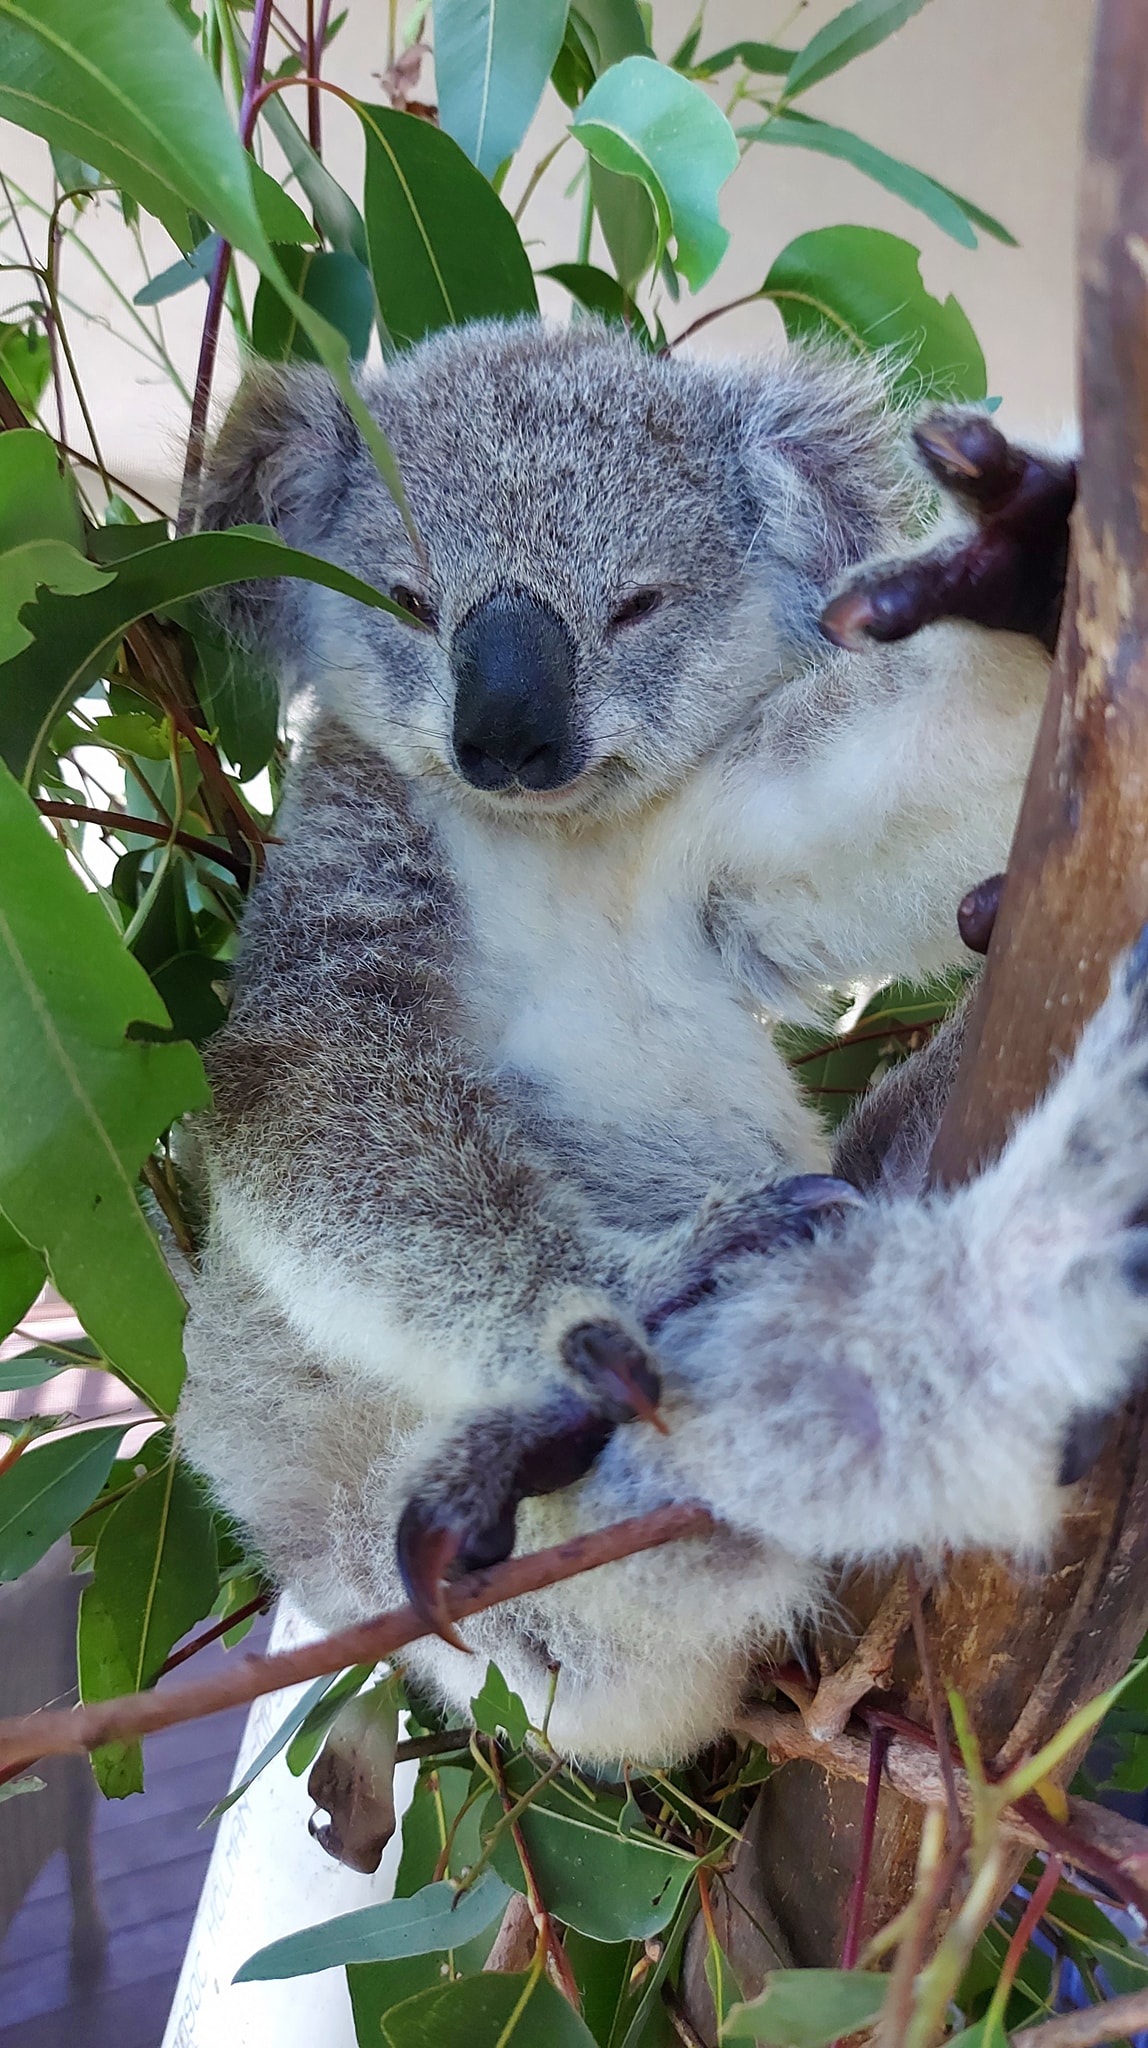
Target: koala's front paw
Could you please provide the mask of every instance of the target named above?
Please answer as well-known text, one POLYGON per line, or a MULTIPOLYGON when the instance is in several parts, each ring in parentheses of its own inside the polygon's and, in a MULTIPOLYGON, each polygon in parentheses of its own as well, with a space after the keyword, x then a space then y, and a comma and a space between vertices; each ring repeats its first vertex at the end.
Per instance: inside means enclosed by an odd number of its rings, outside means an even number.
POLYGON ((1076 465, 1013 447, 984 414, 947 409, 930 415, 915 428, 914 441, 928 471, 946 495, 957 500, 976 522, 974 532, 907 560, 867 565, 829 603, 820 622, 823 633, 837 645, 855 650, 868 639, 884 642, 903 639, 929 623, 948 617, 1035 636, 1051 651, 1057 635, 1066 572, 1070 517, 1076 490, 1076 465))
POLYGON ((422 1474, 417 1491, 400 1518, 396 1541, 398 1567, 410 1602, 429 1628, 455 1647, 465 1648, 450 1619, 444 1591, 450 1577, 502 1561, 514 1550, 517 1506, 527 1497, 550 1494, 572 1484, 588 1472, 620 1424, 646 1419, 663 1428, 656 1411, 661 1384, 646 1351, 616 1324, 586 1322, 569 1331, 561 1347, 565 1364, 585 1383, 586 1393, 564 1388, 539 1406, 480 1410, 453 1435, 422 1474))
POLYGON ((695 1305, 717 1288, 723 1269, 745 1254, 767 1255, 811 1239, 824 1220, 847 1206, 863 1206, 865 1198, 851 1183, 830 1176, 810 1174, 754 1187, 732 1197, 723 1197, 705 1204, 681 1253, 668 1288, 657 1296, 644 1314, 645 1327, 652 1336, 672 1317, 695 1305))

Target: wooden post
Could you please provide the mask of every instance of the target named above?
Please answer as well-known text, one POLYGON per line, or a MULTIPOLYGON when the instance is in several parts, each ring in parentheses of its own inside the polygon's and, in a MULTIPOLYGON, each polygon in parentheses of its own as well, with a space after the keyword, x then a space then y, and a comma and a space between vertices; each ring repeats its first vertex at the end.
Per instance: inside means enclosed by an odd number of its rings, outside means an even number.
MULTIPOLYGON (((1099 0, 1083 168, 1080 243, 1082 469, 1070 584, 1058 653, 987 965, 957 1082, 935 1146, 933 1179, 944 1186, 966 1179, 999 1150, 1016 1118, 1037 1099, 1106 989, 1111 961, 1148 920, 1148 13, 1142 0, 1099 0)), ((963 1692, 985 1754, 1005 1762, 1036 1748, 1082 1703, 1125 1670, 1148 1621, 1148 1438, 1141 1404, 1124 1417, 1067 1521, 1048 1573, 1020 1575, 981 1555, 958 1559, 929 1603, 928 1630, 940 1677, 963 1692)), ((830 1779, 812 1763, 779 1772, 762 1794, 769 1808, 760 1873, 765 1896, 801 1965, 838 1961, 860 1825, 862 1789, 830 1779)), ((920 1813, 888 1789, 882 1796, 866 1922, 869 1931, 899 1909, 912 1886, 920 1813)), ((923 1689, 910 1673, 912 1713, 927 1720, 923 1689)))

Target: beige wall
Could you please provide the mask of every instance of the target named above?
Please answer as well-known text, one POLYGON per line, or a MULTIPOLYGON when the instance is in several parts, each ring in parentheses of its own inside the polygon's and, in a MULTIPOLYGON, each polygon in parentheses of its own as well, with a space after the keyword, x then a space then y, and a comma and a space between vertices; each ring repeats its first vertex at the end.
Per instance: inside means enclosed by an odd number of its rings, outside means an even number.
MULTIPOLYGON (((986 348, 991 389, 1004 395, 1007 420, 1038 431, 1056 431, 1073 407, 1073 220, 1081 107, 1087 69, 1092 0, 936 0, 888 42, 809 94, 808 111, 846 125, 975 199, 1004 220, 1021 242, 1015 251, 988 241, 966 252, 917 214, 846 166, 803 151, 754 148, 726 187, 722 211, 734 240, 718 276, 699 297, 663 311, 671 335, 707 306, 723 303, 759 285, 780 247, 809 228, 847 221, 887 228, 920 244, 926 282, 937 294, 957 293, 986 348)), ((109 329, 132 332, 131 319, 80 255, 71 254, 64 279, 66 292, 96 316, 72 315, 74 335, 109 464, 167 496, 178 465, 183 410, 163 378, 109 329)), ((781 13, 754 0, 710 0, 702 48, 715 49, 741 36, 801 42, 836 11, 840 0, 806 0, 786 26, 781 13)), ((551 262, 574 255, 577 207, 561 196, 580 159, 578 145, 568 144, 531 202, 522 226, 551 262)), ((336 47, 331 75, 365 98, 378 96, 372 74, 382 68, 384 10, 377 0, 351 0, 351 19, 336 47)), ((756 349, 775 339, 774 314, 755 306, 708 328, 697 344, 712 352, 756 349)), ((164 333, 187 382, 192 378, 205 291, 200 286, 163 308, 164 333)), ((139 276, 129 238, 110 202, 103 202, 89 232, 93 248, 116 277, 139 276)), ((36 141, 0 123, 0 163, 20 184, 44 191, 44 152, 36 141)), ((359 148, 353 117, 327 100, 325 113, 334 169, 356 190, 359 148)), ((668 55, 693 18, 692 0, 654 0, 658 54, 668 55)), ((528 142, 539 152, 561 133, 564 111, 550 93, 528 142)), ((174 254, 158 229, 148 239, 155 268, 174 254)), ((85 445, 75 403, 69 399, 69 434, 85 445)), ((8 230, 0 243, 7 260, 19 256, 8 230)), ((512 204, 524 181, 517 171, 507 189, 512 204)), ((219 382, 225 392, 236 371, 229 361, 219 382)))

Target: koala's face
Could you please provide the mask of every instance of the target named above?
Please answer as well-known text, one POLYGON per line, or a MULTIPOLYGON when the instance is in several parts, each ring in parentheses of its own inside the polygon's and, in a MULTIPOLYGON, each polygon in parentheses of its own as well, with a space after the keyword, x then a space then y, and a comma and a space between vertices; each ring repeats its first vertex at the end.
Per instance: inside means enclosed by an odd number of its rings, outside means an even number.
POLYGON ((672 786, 808 653, 823 592, 836 573, 875 545, 879 426, 873 385, 825 363, 723 370, 651 356, 599 328, 563 330, 523 323, 458 330, 422 346, 364 389, 397 457, 422 550, 417 549, 342 406, 319 373, 300 372, 261 383, 220 438, 202 523, 269 517, 290 542, 328 556, 396 598, 421 626, 300 585, 280 609, 277 638, 284 665, 407 774, 445 779, 470 799, 521 813, 604 813, 632 806, 672 786), (865 481, 846 481, 850 456, 866 439, 865 481))

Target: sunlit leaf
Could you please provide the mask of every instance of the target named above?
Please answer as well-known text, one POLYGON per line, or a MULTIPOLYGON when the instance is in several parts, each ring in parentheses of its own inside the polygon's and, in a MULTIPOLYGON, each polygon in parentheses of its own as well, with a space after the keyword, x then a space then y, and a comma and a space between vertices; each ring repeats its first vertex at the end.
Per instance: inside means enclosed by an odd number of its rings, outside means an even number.
POLYGON ((435 72, 441 127, 458 142, 472 162, 489 178, 519 148, 563 42, 568 0, 434 0, 435 72))
POLYGON ((126 1031, 139 1020, 166 1029, 169 1020, 146 974, 126 953, 101 904, 70 871, 64 852, 44 830, 33 803, 0 767, 0 1069, 19 1078, 0 1119, 0 1206, 23 1239, 45 1255, 53 1280, 116 1370, 164 1413, 173 1407, 182 1377, 183 1302, 135 1195, 135 1176, 152 1143, 174 1118, 208 1099, 200 1061, 190 1045, 134 1043, 126 1031))
POLYGON ((0 1477, 0 1583, 18 1578, 41 1558, 97 1496, 104 1484, 125 1431, 123 1426, 76 1431, 27 1450, 0 1477))
POLYGON ((46 334, 36 324, 20 325, 0 321, 0 374, 17 403, 27 415, 34 414, 47 385, 51 371, 51 353, 46 334))
POLYGON ((723 257, 729 238, 718 216, 718 192, 739 162, 736 140, 725 116, 699 85, 650 58, 635 55, 614 66, 599 79, 574 116, 572 132, 607 170, 636 179, 646 189, 659 223, 659 253, 673 236, 675 265, 695 289, 707 281, 723 257))
POLYGON ((236 1983, 299 1976, 327 1968, 445 1951, 481 1933, 500 1917, 511 1894, 494 1872, 486 1871, 470 1890, 459 1893, 448 1883, 433 1884, 408 1899, 395 1898, 341 1916, 268 1945, 243 1964, 234 1977, 236 1983))
POLYGON ((533 275, 516 226, 500 199, 454 140, 426 121, 381 107, 360 108, 367 146, 364 204, 371 268, 383 324, 393 344, 408 347, 436 329, 482 318, 509 318, 538 311, 533 275))
POLYGON ((62 540, 35 540, 0 554, 0 664, 7 662, 32 644, 33 636, 19 616, 24 606, 32 604, 40 590, 47 590, 64 597, 88 593, 106 584, 107 574, 62 540))

